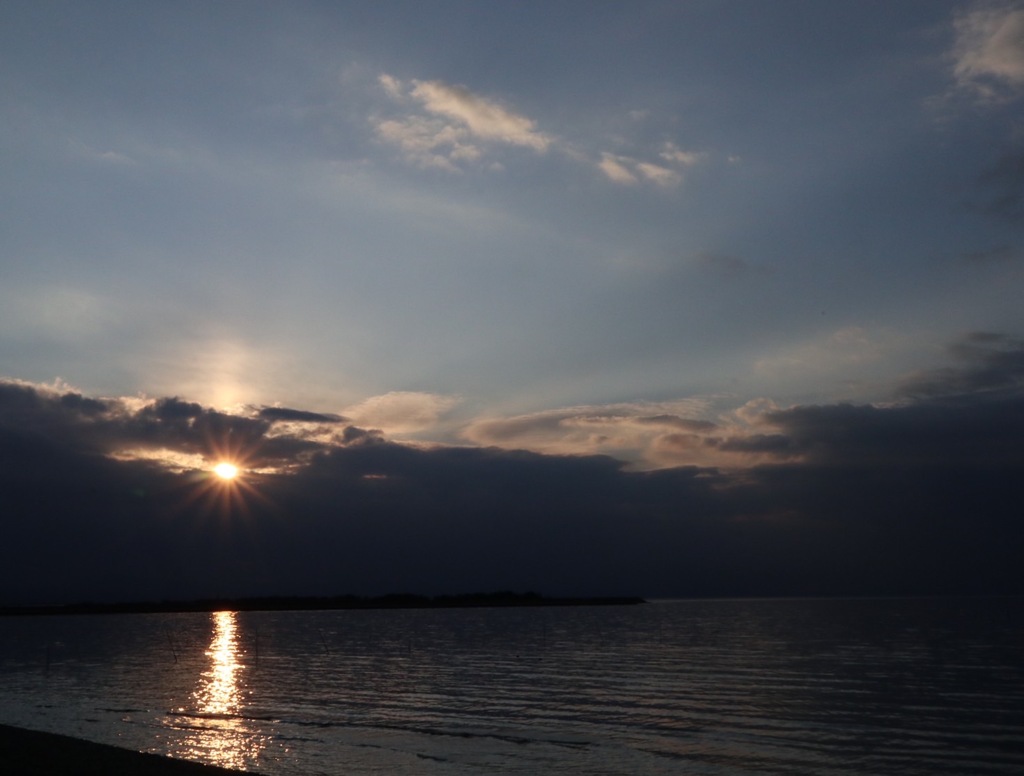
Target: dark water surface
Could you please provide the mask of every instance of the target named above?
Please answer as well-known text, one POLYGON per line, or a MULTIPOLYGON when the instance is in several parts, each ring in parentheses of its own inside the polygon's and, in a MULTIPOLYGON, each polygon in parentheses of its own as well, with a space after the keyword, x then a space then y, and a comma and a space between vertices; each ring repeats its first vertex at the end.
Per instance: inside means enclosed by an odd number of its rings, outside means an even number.
POLYGON ((944 774, 1024 774, 1024 600, 1009 598, 982 599, 900 599, 672 601, 625 607, 178 614, 0 618, 0 722, 270 774, 944 774))

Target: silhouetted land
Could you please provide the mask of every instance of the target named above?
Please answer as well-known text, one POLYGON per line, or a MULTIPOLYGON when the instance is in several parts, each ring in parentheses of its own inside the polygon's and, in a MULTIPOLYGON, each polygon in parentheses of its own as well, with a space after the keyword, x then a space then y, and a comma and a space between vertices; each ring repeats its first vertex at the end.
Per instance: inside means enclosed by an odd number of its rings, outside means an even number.
POLYGON ((645 603, 642 597, 547 597, 534 592, 520 593, 503 591, 499 592, 455 595, 427 596, 412 594, 394 594, 372 597, 365 597, 349 595, 322 597, 291 597, 285 596, 207 599, 184 601, 162 601, 107 603, 83 602, 63 605, 43 606, 0 607, 0 616, 23 615, 60 615, 136 613, 207 612, 228 610, 237 611, 284 611, 358 609, 410 609, 433 608, 506 607, 582 606, 633 605, 645 603))
POLYGON ((125 774, 133 776, 242 776, 243 772, 174 759, 154 754, 141 753, 116 747, 80 740, 65 736, 21 729, 0 724, 0 772, 20 776, 106 776, 125 774))

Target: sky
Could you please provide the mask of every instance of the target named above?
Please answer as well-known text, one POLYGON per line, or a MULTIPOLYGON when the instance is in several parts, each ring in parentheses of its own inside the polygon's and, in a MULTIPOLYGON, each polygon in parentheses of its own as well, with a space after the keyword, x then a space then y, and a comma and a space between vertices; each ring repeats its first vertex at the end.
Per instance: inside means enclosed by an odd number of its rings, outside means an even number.
POLYGON ((0 573, 0 603, 256 594, 435 593, 527 588, 553 594, 728 595, 1020 593, 1024 407, 1024 2, 746 0, 615 3, 327 2, 14 2, 0 4, 0 537, 13 559, 0 573), (232 482, 210 473, 224 459, 241 468, 232 482))

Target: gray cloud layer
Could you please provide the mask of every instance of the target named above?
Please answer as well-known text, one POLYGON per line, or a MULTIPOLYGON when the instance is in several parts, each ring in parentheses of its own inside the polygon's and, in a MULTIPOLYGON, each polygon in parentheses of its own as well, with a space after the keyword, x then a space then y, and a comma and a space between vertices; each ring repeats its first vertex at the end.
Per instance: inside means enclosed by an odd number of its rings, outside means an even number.
POLYGON ((173 397, 138 406, 12 382, 0 383, 0 494, 7 559, 0 573, 3 603, 278 593, 449 592, 530 587, 554 594, 740 595, 1024 592, 1018 566, 1024 535, 1019 513, 1019 485, 1024 467, 1024 344, 994 335, 974 335, 955 346, 960 366, 915 379, 912 397, 890 406, 808 405, 765 413, 759 432, 728 438, 713 436, 718 429, 677 418, 648 418, 715 440, 713 444, 779 461, 730 470, 688 467, 636 473, 611 457, 547 455, 497 448, 421 448, 398 444, 335 418, 297 410, 257 411, 254 417, 227 415, 173 397), (253 471, 231 491, 200 469, 170 470, 150 460, 110 457, 117 450, 148 448, 210 457, 226 448, 242 453, 253 471), (296 430, 281 435, 274 420, 343 430, 317 439, 296 430))

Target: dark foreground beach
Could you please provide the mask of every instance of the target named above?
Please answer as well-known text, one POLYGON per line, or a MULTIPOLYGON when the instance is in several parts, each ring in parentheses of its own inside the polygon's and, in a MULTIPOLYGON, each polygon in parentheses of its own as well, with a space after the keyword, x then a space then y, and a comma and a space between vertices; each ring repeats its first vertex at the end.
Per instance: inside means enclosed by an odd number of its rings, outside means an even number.
POLYGON ((184 761, 85 741, 65 736, 22 729, 0 725, 0 772, 14 776, 109 776, 113 774, 134 776, 238 776, 241 772, 184 761))

